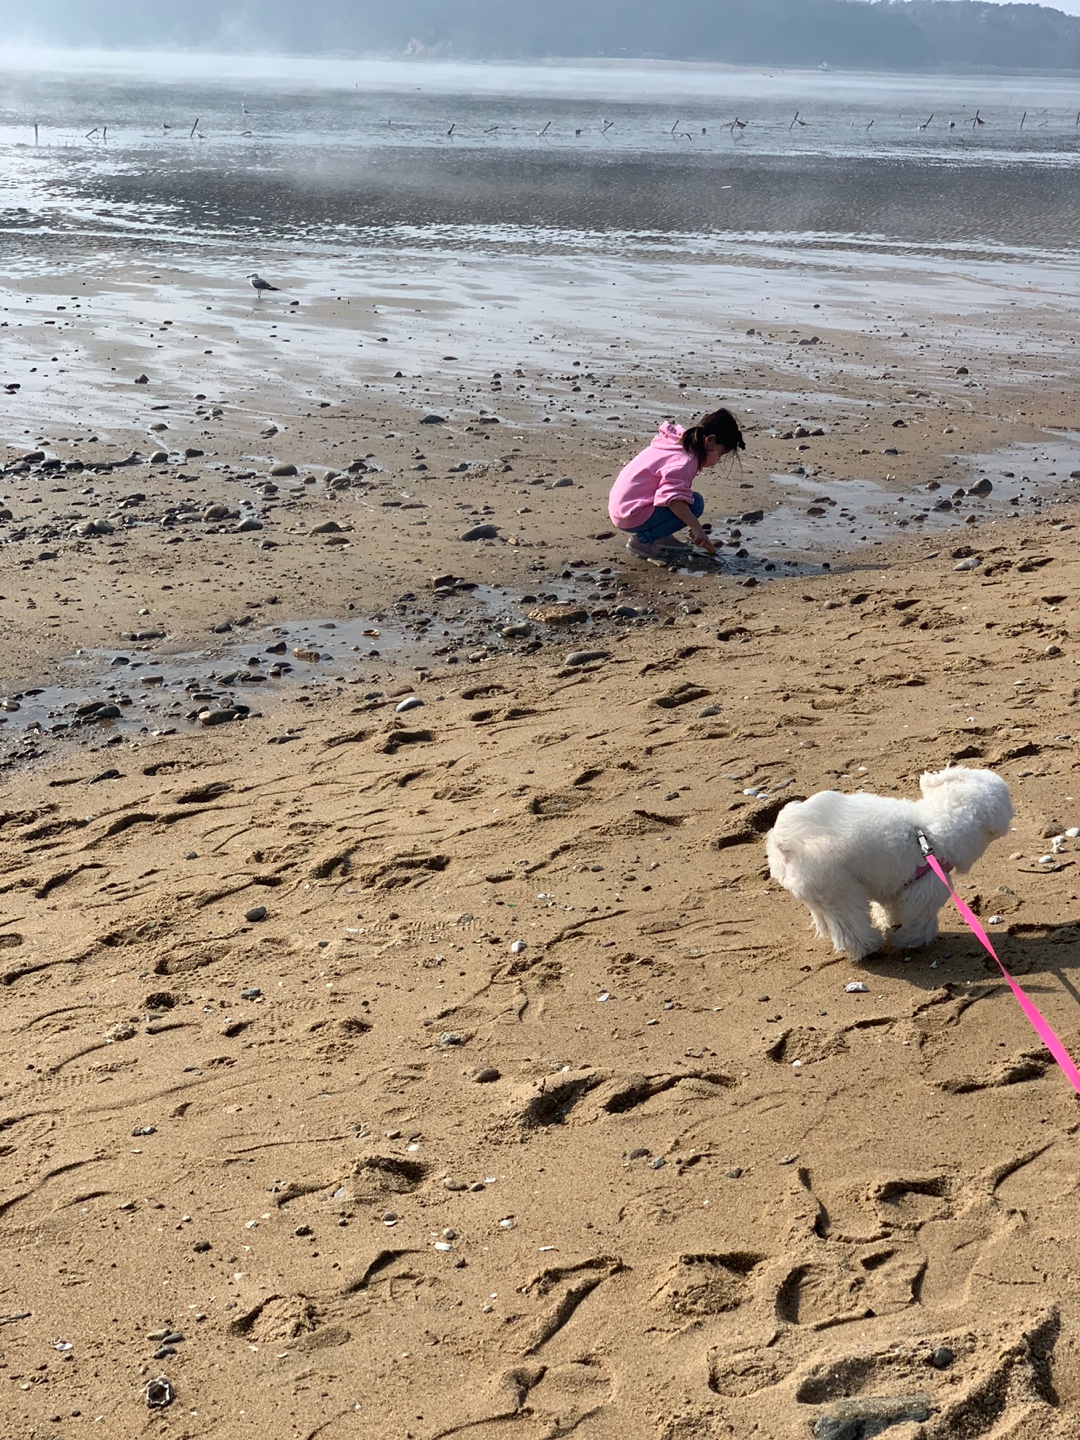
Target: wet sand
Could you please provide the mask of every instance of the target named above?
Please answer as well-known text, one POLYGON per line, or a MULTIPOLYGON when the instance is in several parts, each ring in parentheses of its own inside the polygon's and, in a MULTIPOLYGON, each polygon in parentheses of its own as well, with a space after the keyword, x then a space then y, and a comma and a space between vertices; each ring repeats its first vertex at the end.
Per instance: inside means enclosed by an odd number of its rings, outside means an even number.
POLYGON ((1012 785, 1016 824, 961 887, 1075 1056, 1076 843, 1075 783, 1076 367, 1061 271, 895 258, 837 265, 835 255, 774 270, 765 300, 760 266, 672 267, 651 293, 614 261, 611 312, 581 257, 529 265, 404 258, 397 291, 362 263, 274 271, 281 294, 250 300, 223 269, 74 266, 7 292, 0 568, 3 792, 0 975, 6 1060, 0 1109, 0 1435, 276 1434, 305 1440, 639 1435, 664 1440, 857 1434, 858 1414, 902 1440, 1067 1440, 1080 1408, 1073 1270, 1076 1100, 958 917, 929 950, 851 965, 810 938, 804 911, 766 878, 762 839, 779 804, 822 788, 913 794, 921 771, 953 760, 994 766, 1012 785), (603 511, 610 478, 666 414, 688 417, 724 398, 746 419, 747 456, 704 484, 723 561, 670 571, 630 560, 603 511), (716 283, 719 344, 686 348, 703 275, 716 283), (174 1398, 157 1416, 144 1387, 161 1376, 174 1398))
POLYGON ((5 646, 0 685, 9 692, 63 680, 76 653, 136 646, 148 667, 205 649, 279 624, 375 617, 401 595, 414 624, 436 621, 432 580, 443 575, 504 587, 506 606, 479 607, 470 634, 492 642, 522 595, 574 592, 596 611, 623 585, 655 593, 656 578, 631 567, 604 514, 609 480, 665 416, 689 417, 726 400, 738 413, 749 440, 745 457, 706 476, 707 512, 726 559, 716 584, 879 561, 875 551, 905 533, 940 544, 942 527, 971 529, 1003 516, 1020 517, 1070 498, 1080 453, 1074 434, 1074 356, 1055 271, 1012 272, 940 262, 938 286, 952 289, 949 314, 919 298, 896 259, 833 275, 831 289, 808 286, 835 261, 827 255, 767 280, 773 299, 754 313, 751 269, 672 265, 654 288, 628 265, 605 265, 616 300, 601 297, 600 262, 431 262, 372 295, 355 260, 327 297, 327 273, 281 281, 282 292, 258 298, 222 275, 114 272, 101 287, 77 272, 12 288, 3 311, 9 337, 2 414, 7 446, 0 488, 5 646), (684 340, 705 279, 720 293, 716 341, 688 352, 684 340), (495 538, 467 543, 457 538, 479 522, 496 526, 495 538), (613 328, 613 314, 636 315, 636 332, 613 328))

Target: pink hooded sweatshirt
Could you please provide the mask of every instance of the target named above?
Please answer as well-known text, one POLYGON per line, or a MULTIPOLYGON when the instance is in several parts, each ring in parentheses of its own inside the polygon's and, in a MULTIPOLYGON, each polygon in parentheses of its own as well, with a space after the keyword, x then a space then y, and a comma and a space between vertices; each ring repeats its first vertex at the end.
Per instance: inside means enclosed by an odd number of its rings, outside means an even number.
POLYGON ((612 487, 609 497, 609 513, 612 523, 621 530, 634 531, 645 524, 655 508, 666 506, 673 500, 682 500, 689 504, 693 496, 692 483, 700 468, 697 458, 683 449, 680 443, 684 428, 665 421, 651 443, 622 469, 612 487))

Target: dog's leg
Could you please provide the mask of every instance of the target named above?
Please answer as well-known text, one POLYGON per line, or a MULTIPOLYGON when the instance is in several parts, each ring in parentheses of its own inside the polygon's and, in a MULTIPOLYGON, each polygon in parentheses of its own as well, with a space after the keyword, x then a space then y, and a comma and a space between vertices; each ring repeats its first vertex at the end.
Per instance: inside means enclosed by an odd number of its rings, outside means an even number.
POLYGON ((924 947, 937 937, 939 912, 948 895, 947 890, 936 877, 931 874, 921 878, 901 891, 891 902, 882 905, 888 920, 886 938, 891 946, 898 949, 924 947))
POLYGON ((820 939, 831 938, 827 917, 822 911, 810 906, 810 913, 813 925, 815 936, 820 939))
POLYGON ((818 935, 827 934, 836 952, 846 952, 852 960, 857 961, 879 950, 882 945, 882 938, 871 922, 868 896, 853 894, 838 908, 827 910, 809 906, 818 935))

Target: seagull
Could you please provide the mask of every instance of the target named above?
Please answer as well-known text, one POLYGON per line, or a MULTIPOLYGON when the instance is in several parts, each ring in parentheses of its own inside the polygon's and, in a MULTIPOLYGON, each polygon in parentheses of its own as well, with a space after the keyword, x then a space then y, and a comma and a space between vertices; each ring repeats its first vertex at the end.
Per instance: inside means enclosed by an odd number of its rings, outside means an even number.
POLYGON ((276 292, 279 288, 272 285, 268 282, 260 277, 257 273, 253 272, 247 277, 253 289, 259 294, 263 292, 270 291, 276 292))

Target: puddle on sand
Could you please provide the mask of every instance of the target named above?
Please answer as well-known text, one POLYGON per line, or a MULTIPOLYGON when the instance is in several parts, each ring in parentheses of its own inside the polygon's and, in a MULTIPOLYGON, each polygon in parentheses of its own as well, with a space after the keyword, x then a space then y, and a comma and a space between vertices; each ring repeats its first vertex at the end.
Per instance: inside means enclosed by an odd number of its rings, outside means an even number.
POLYGON ((955 457, 945 468, 956 473, 918 485, 884 484, 869 480, 838 480, 823 473, 773 473, 772 481, 786 492, 784 502, 749 525, 727 516, 727 533, 750 539, 758 553, 784 564, 784 573, 800 573, 783 554, 800 561, 841 556, 864 545, 889 539, 898 529, 913 533, 938 533, 948 530, 978 530, 967 521, 997 520, 1076 498, 1080 447, 1079 435, 1061 432, 1039 444, 1016 444, 982 455, 955 457))
MULTIPOLYGON (((262 705, 285 692, 358 686, 367 699, 390 698, 379 686, 384 677, 397 695, 407 693, 398 679, 385 675, 392 668, 420 671, 434 661, 449 665, 478 660, 517 644, 536 645, 530 634, 503 638, 502 627, 522 622, 534 606, 577 600, 585 606, 617 602, 626 588, 617 572, 568 571, 569 582, 543 577, 535 592, 517 595, 491 585, 462 586, 433 597, 406 594, 371 617, 310 620, 247 629, 221 636, 217 644, 197 651, 169 652, 160 648, 169 641, 142 642, 120 649, 85 649, 64 663, 70 677, 56 684, 11 692, 0 701, 0 770, 39 757, 46 740, 71 736, 96 749, 136 734, 162 735, 204 726, 207 712, 233 720, 260 713, 262 705)), ((591 627, 589 623, 572 627, 576 635, 591 627)))
POLYGON ((836 556, 853 548, 882 541, 891 530, 902 529, 928 533, 960 528, 970 514, 979 519, 1003 518, 1007 512, 1017 513, 1016 508, 998 500, 969 496, 951 496, 959 485, 934 491, 896 491, 872 481, 855 480, 833 481, 822 475, 799 477, 784 474, 772 477, 787 490, 802 491, 801 504, 790 499, 751 527, 755 545, 768 553, 785 550, 800 557, 827 554, 836 556))

